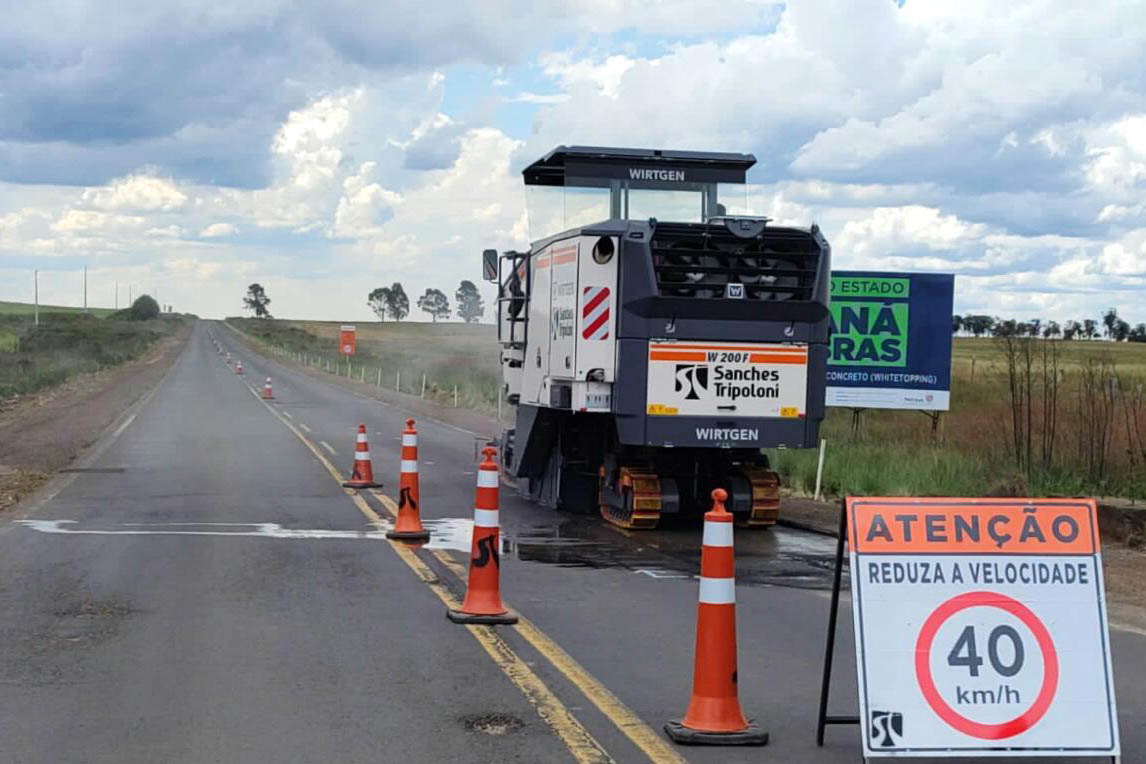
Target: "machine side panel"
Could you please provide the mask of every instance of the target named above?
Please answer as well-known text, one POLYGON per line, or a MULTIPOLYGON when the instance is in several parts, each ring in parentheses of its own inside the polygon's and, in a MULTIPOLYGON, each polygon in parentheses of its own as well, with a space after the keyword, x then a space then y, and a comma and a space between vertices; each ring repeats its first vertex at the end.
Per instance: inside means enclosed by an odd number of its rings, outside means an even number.
MULTIPOLYGON (((597 263, 593 254, 598 237, 582 237, 579 261, 579 282, 577 291, 576 370, 576 379, 584 381, 591 372, 600 369, 601 375, 597 381, 613 382, 615 377, 617 296, 617 263, 619 258, 615 253, 606 263, 597 263)), ((614 254, 619 244, 615 237, 607 237, 612 241, 614 254)))
POLYGON ((523 375, 520 402, 524 404, 548 405, 547 380, 549 373, 551 331, 549 331, 551 294, 551 251, 555 245, 550 245, 528 258, 531 271, 528 325, 530 329, 523 362, 523 375))
POLYGON ((575 379, 575 371, 577 344, 576 340, 578 276, 578 265, 580 237, 570 240, 564 240, 547 249, 551 282, 549 319, 547 324, 550 341, 549 373, 553 379, 566 380, 575 379))

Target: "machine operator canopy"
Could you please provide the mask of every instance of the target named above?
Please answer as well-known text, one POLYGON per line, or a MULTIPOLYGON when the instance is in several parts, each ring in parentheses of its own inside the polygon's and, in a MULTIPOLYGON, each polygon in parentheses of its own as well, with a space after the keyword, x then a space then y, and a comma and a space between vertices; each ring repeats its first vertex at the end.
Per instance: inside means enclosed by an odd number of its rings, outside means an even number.
POLYGON ((746 171, 757 162, 752 154, 574 146, 559 146, 528 166, 523 172, 526 187, 530 237, 535 241, 562 231, 611 219, 649 219, 679 222, 704 222, 712 218, 727 215, 761 216, 759 198, 746 183, 746 171))

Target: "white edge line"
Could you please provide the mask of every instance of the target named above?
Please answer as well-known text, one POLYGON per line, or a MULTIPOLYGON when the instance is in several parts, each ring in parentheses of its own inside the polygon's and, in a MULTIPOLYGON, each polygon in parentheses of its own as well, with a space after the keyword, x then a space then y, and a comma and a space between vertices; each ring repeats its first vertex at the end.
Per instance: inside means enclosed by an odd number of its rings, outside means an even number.
MULTIPOLYGON (((309 434, 313 432, 312 431, 305 423, 299 422, 299 427, 309 434)), ((284 414, 288 412, 283 412, 284 414)))
POLYGON ((331 455, 337 455, 337 452, 325 441, 320 439, 320 443, 331 455))

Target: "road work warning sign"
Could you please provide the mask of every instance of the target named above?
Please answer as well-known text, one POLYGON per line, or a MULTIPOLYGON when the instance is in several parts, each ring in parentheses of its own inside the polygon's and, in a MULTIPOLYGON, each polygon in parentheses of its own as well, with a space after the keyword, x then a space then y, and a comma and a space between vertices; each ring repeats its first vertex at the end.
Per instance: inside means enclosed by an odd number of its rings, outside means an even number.
POLYGON ((348 356, 355 354, 356 346, 356 327, 353 325, 341 325, 339 331, 339 350, 340 354, 348 356))
POLYGON ((848 498, 847 504, 861 723, 865 756, 1114 756, 1120 753, 1095 503, 1088 500, 848 498))

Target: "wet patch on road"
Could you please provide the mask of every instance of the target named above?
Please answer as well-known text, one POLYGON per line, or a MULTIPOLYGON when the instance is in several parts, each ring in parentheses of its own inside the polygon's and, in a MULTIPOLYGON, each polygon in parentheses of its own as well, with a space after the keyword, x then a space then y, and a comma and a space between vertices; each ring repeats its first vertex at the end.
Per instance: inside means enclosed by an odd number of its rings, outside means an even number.
MULTIPOLYGON (((621 533, 594 517, 562 515, 550 523, 520 523, 511 518, 501 528, 501 552, 504 558, 569 568, 604 569, 625 569, 654 578, 689 578, 699 575, 701 530, 686 523, 668 523, 658 530, 621 533)), ((819 534, 790 528, 774 527, 770 529, 738 530, 736 536, 737 582, 742 585, 763 585, 818 589, 830 589, 836 540, 819 534)), ((441 518, 422 521, 432 535, 427 547, 470 553, 472 520, 460 518, 441 518)))

